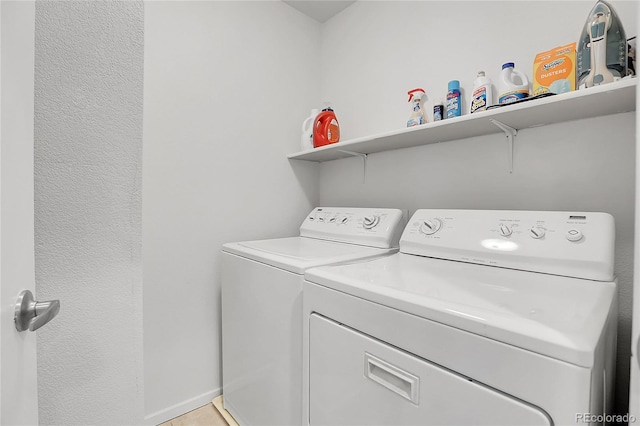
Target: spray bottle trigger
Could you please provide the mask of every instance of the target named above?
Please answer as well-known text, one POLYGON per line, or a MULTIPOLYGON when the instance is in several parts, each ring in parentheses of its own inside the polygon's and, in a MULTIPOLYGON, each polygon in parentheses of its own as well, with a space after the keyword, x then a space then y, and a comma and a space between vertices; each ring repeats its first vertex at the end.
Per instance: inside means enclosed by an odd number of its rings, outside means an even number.
POLYGON ((412 102, 411 101, 415 95, 416 92, 421 92, 423 97, 426 94, 423 88, 416 88, 416 89, 410 90, 408 93, 409 97, 408 102, 412 102))

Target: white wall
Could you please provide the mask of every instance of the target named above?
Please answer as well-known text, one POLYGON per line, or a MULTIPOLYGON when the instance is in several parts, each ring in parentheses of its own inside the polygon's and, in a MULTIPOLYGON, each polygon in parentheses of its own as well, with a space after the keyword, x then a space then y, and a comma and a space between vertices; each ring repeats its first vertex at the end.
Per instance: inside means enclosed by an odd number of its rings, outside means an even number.
MULTIPOLYGON (((504 136, 488 136, 369 155, 366 182, 362 182, 361 161, 355 158, 325 162, 320 167, 320 205, 339 205, 401 207, 413 211, 419 208, 447 208, 604 211, 613 214, 616 220, 616 270, 619 280, 619 328, 617 394, 618 411, 627 412, 633 257, 635 154, 635 113, 628 113, 519 131, 515 139, 513 175, 508 173, 506 144, 504 136)), ((322 35, 322 98, 332 102, 341 125, 343 140, 404 127, 408 117, 407 90, 423 86, 430 98, 445 97, 448 80, 458 79, 468 96, 477 70, 485 70, 495 84, 503 62, 512 61, 530 76, 535 54, 576 40, 594 2, 486 1, 464 2, 425 1, 421 2, 359 1, 325 24, 322 35)), ((637 34, 637 2, 613 1, 613 6, 621 17, 628 37, 637 34)), ((463 113, 468 113, 467 97, 463 113)))
POLYGON ((0 2, 1 42, 0 100, 1 153, 0 248, 1 255, 0 280, 0 424, 38 424, 37 385, 36 333, 16 331, 14 320, 14 305, 21 290, 35 290, 34 255, 33 175, 34 89, 34 4, 30 2, 5 2, 0 2))
POLYGON ((88 425, 141 423, 143 418, 141 208, 143 49, 143 3, 139 1, 113 2, 72 2, 38 1, 36 5, 35 78, 35 196, 36 285, 38 300, 61 299, 59 316, 37 333, 40 424, 88 425))
MULTIPOLYGON (((469 113, 468 99, 478 70, 484 70, 495 86, 503 63, 511 61, 531 78, 535 54, 577 40, 595 1, 374 1, 360 0, 327 22, 322 29, 322 99, 332 101, 341 125, 341 139, 345 140, 404 127, 409 115, 408 90, 421 86, 427 93, 429 107, 437 97, 445 100, 448 80, 459 79, 464 94, 463 113, 469 113)), ((623 22, 628 38, 637 34, 636 1, 610 1, 623 22)))
POLYGON ((158 423, 210 401, 221 390, 220 303, 219 263, 221 245, 227 242, 295 235, 304 216, 317 202, 317 166, 287 162, 286 155, 299 149, 301 122, 319 102, 319 47, 320 25, 279 1, 237 2, 158 2, 145 3, 145 74, 143 206, 145 412, 149 423, 158 423))

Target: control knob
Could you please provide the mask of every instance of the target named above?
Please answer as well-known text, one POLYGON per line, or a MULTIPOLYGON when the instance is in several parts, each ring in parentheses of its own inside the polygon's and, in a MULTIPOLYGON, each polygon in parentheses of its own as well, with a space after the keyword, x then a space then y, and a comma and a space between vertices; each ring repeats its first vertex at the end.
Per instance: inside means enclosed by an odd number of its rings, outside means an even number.
POLYGON ((545 235, 545 229, 540 227, 535 226, 531 228, 529 232, 531 237, 535 239, 540 239, 544 237, 545 235))
POLYGON ((433 235, 441 229, 442 225, 442 221, 437 218, 430 219, 424 220, 420 226, 420 232, 426 235, 433 235))
POLYGON ((576 242, 582 240, 583 236, 582 232, 576 229, 572 229, 568 231, 567 230, 566 236, 567 240, 572 242, 576 242))
POLYGON ((375 227, 379 222, 380 219, 379 216, 374 215, 364 216, 363 227, 366 229, 371 229, 375 227))
POLYGON ((499 232, 501 236, 507 237, 511 235, 513 231, 512 232, 512 228, 509 225, 505 224, 500 224, 499 228, 499 232))

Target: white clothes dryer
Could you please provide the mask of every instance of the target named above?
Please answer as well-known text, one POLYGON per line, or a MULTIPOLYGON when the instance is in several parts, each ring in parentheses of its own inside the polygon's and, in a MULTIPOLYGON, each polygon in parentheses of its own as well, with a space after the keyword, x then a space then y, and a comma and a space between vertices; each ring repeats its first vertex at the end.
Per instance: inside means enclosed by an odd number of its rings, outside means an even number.
POLYGON ((304 297, 303 361, 305 398, 303 425, 543 425, 590 424, 610 412, 614 380, 617 317, 616 280, 613 273, 614 249, 614 219, 606 213, 444 210, 418 210, 409 222, 400 241, 400 253, 361 264, 318 267, 305 272, 304 297))
POLYGON ((302 416, 302 292, 305 269, 322 265, 351 263, 393 254, 398 251, 398 242, 407 219, 401 210, 378 208, 324 208, 315 208, 304 220, 297 237, 231 243, 223 245, 221 270, 222 300, 222 356, 224 408, 242 425, 298 425, 302 416))

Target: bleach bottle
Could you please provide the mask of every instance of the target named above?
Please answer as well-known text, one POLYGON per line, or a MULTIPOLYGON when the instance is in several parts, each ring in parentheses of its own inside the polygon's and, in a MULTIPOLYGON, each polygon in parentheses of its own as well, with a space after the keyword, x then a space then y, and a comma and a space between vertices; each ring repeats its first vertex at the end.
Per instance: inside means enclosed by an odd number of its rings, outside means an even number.
POLYGON ((417 88, 408 92, 409 98, 408 100, 411 104, 411 111, 409 119, 407 122, 407 127, 411 127, 420 125, 426 123, 427 121, 424 108, 424 100, 426 96, 425 90, 421 88, 417 88))
POLYGON ((303 151, 306 150, 313 149, 313 127, 315 119, 319 112, 319 109, 312 109, 310 116, 305 119, 302 124, 301 148, 303 151))
POLYGON ((487 110, 486 109, 493 104, 493 97, 492 93, 491 82, 489 78, 485 76, 485 71, 479 71, 475 80, 473 89, 470 107, 470 113, 487 110))
POLYGON ((499 104, 506 104, 523 99, 529 96, 529 81, 526 74, 518 70, 515 70, 513 61, 503 64, 498 86, 499 96, 499 104))

